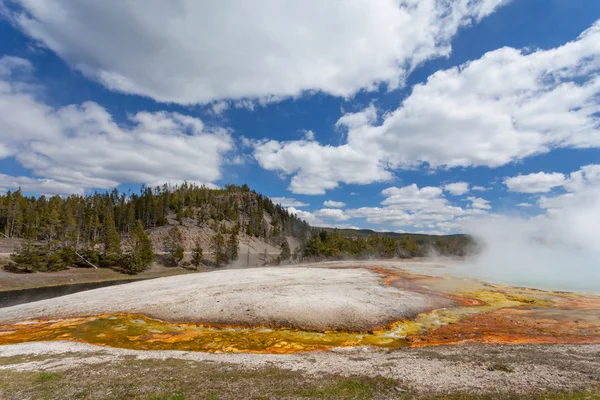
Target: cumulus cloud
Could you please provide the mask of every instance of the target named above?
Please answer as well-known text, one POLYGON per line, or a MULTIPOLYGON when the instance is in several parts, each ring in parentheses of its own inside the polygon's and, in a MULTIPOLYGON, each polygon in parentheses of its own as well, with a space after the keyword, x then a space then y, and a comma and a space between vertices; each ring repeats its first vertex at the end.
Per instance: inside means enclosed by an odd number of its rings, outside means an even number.
POLYGON ((136 0, 132 1, 108 0, 97 2, 81 2, 66 0, 13 0, 18 6, 5 8, 6 17, 24 32, 58 54, 73 67, 112 90, 152 97, 159 101, 185 104, 209 102, 213 100, 296 96, 305 91, 321 91, 337 96, 350 96, 362 89, 373 90, 383 83, 392 88, 399 87, 409 72, 428 59, 448 55, 451 50, 450 41, 460 28, 484 18, 509 0, 356 0, 351 2, 310 0, 297 2, 273 0, 237 0, 210 2, 189 0, 155 1, 136 0))
POLYGON ((480 198, 473 196, 471 196, 467 198, 471 203, 471 207, 475 209, 490 209, 493 208, 489 205, 490 201, 480 198))
POLYGON ((315 212, 314 215, 321 218, 328 220, 339 221, 343 221, 347 220, 351 217, 347 215, 346 215, 343 210, 339 209, 325 208, 326 209, 321 209, 315 212))
POLYGON ((448 184, 444 186, 444 190, 447 191, 453 195, 458 196, 465 194, 469 192, 469 184, 466 182, 458 182, 454 183, 448 184))
POLYGON ((342 208, 346 206, 346 203, 339 201, 326 200, 323 204, 325 207, 332 208, 342 208))
POLYGON ((326 227, 344 229, 361 229, 357 226, 349 224, 340 224, 339 222, 348 220, 350 217, 345 215, 341 210, 328 210, 323 209, 312 212, 297 209, 293 207, 288 207, 287 210, 291 213, 304 220, 314 227, 326 227))
POLYGON ((274 203, 279 204, 283 207, 305 207, 310 205, 310 204, 303 202, 300 201, 293 198, 281 197, 271 197, 271 199, 274 203))
POLYGON ((20 187, 25 193, 36 193, 46 195, 60 195, 83 194, 82 188, 78 185, 61 182, 51 179, 32 178, 23 176, 17 177, 11 176, 4 174, 0 174, 0 193, 6 192, 20 187))
POLYGON ((341 147, 323 146, 316 142, 303 140, 287 142, 270 141, 256 142, 253 154, 261 167, 268 170, 275 170, 287 175, 293 174, 289 187, 293 193, 313 195, 324 194, 326 190, 338 187, 339 182, 343 181, 347 183, 366 184, 378 181, 387 181, 392 179, 392 173, 386 170, 384 164, 375 157, 346 145, 341 147))
POLYGON ((521 203, 517 204, 517 207, 528 208, 528 207, 532 207, 533 205, 529 203, 521 203))
POLYGON ((420 188, 415 184, 399 188, 393 187, 385 189, 381 193, 385 198, 381 203, 383 207, 363 207, 355 209, 349 209, 344 211, 346 215, 352 218, 364 218, 368 223, 390 225, 402 227, 409 227, 414 230, 416 228, 425 231, 452 232, 461 227, 464 220, 477 216, 487 214, 486 210, 477 207, 469 208, 463 208, 453 204, 443 196, 443 190, 438 187, 426 187, 420 188))
POLYGON ((600 22, 597 22, 575 40, 557 48, 533 51, 504 48, 489 52, 479 59, 454 68, 437 71, 424 83, 415 86, 411 94, 393 112, 382 112, 371 105, 360 112, 344 114, 335 125, 346 132, 346 142, 336 147, 301 141, 281 142, 273 141, 256 143, 254 156, 264 168, 292 176, 291 190, 298 193, 317 194, 338 186, 340 182, 361 184, 389 180, 394 169, 425 165, 431 168, 444 168, 477 166, 496 167, 557 148, 600 148, 599 114, 600 110, 600 22), (341 159, 334 154, 348 155, 341 159))
POLYGON ((222 166, 226 160, 226 154, 235 147, 229 131, 221 128, 207 128, 201 120, 177 113, 161 112, 139 112, 130 115, 127 125, 117 124, 106 110, 98 104, 91 102, 58 108, 49 107, 38 99, 38 87, 18 77, 33 69, 27 60, 4 56, 0 61, 0 158, 13 157, 25 168, 31 170, 39 180, 35 183, 24 178, 4 177, 0 185, 4 187, 27 186, 33 190, 48 193, 80 192, 87 188, 111 188, 123 183, 144 183, 152 185, 168 182, 176 183, 185 180, 198 183, 210 183, 220 179, 222 166))
POLYGON ((566 181, 565 175, 561 173, 550 173, 540 172, 526 175, 520 175, 513 177, 508 177, 504 179, 504 184, 508 187, 509 191, 523 193, 546 193, 552 190, 553 188, 563 186, 566 181))

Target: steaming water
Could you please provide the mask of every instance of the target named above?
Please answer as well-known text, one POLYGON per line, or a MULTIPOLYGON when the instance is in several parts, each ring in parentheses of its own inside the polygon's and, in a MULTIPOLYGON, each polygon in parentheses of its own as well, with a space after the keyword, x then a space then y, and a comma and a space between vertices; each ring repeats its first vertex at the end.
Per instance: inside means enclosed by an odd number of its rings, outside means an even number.
POLYGON ((492 281, 514 285, 532 286, 546 289, 600 293, 600 189, 584 189, 577 192, 563 195, 545 201, 548 213, 530 218, 500 216, 496 215, 474 221, 467 227, 467 231, 475 236, 483 245, 483 250, 480 256, 468 263, 452 267, 462 274, 492 281))

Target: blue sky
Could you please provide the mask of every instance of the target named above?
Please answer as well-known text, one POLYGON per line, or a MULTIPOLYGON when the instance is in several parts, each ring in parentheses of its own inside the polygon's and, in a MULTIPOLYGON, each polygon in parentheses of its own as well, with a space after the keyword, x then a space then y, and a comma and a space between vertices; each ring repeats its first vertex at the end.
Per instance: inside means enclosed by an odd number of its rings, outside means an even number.
POLYGON ((231 1, 215 4, 181 0, 172 2, 108 1, 95 4, 79 4, 64 0, 0 0, 0 191, 22 189, 29 194, 85 193, 113 188, 137 190, 141 184, 188 181, 220 186, 229 183, 243 184, 278 200, 314 225, 349 226, 381 230, 441 233, 463 232, 474 221, 504 215, 531 217, 558 212, 566 199, 600 184, 600 27, 600 2, 593 0, 457 0, 451 8, 442 0, 357 0, 349 6, 333 1, 277 2, 273 0, 231 1))

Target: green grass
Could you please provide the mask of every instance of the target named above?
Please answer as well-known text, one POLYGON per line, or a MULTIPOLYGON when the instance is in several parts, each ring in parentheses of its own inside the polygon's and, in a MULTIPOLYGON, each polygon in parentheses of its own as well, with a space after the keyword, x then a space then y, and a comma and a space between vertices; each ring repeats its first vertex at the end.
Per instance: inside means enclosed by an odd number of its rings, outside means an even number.
MULTIPOLYGON (((0 399, 28 399, 51 400, 59 399, 118 400, 190 400, 194 399, 213 400, 242 399, 301 399, 366 400, 372 399, 465 400, 514 400, 518 399, 533 400, 573 400, 577 399, 600 400, 600 392, 588 393, 567 393, 543 392, 526 395, 511 395, 494 393, 479 395, 457 393, 446 395, 435 395, 413 392, 402 386, 402 382, 390 378, 358 376, 344 377, 326 374, 316 377, 309 377, 301 373, 273 368, 245 369, 235 365, 175 359, 159 360, 139 360, 132 357, 117 362, 92 365, 84 364, 59 373, 51 371, 37 372, 9 370, 0 370, 0 399)), ((20 360, 10 359, 11 363, 20 360)))
POLYGON ((38 382, 43 382, 56 381, 61 379, 64 377, 63 374, 59 373, 47 372, 40 372, 36 378, 37 383, 38 382))

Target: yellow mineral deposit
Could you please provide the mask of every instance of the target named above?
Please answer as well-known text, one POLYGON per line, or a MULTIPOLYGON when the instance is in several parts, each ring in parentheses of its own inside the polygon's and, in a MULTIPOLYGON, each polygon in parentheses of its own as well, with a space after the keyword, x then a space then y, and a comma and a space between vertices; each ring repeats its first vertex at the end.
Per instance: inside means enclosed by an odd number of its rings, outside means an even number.
POLYGON ((121 314, 47 320, 28 321, 0 327, 0 345, 36 341, 64 340, 131 349, 156 350, 183 350, 213 352, 290 353, 324 350, 335 347, 368 346, 392 349, 408 346, 426 346, 467 342, 496 343, 600 343, 600 300, 597 296, 569 294, 480 284, 477 290, 449 293, 438 289, 442 286, 441 278, 420 277, 387 273, 386 284, 407 286, 412 290, 453 299, 458 306, 439 309, 420 314, 414 319, 400 321, 376 331, 361 333, 334 331, 316 332, 285 328, 221 326, 170 323, 141 315, 121 314))

